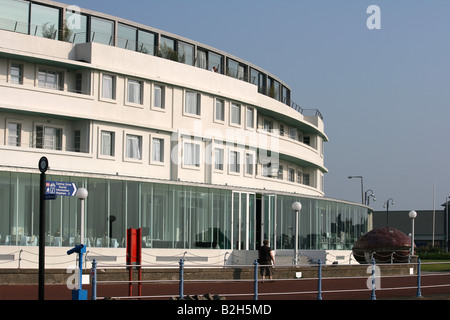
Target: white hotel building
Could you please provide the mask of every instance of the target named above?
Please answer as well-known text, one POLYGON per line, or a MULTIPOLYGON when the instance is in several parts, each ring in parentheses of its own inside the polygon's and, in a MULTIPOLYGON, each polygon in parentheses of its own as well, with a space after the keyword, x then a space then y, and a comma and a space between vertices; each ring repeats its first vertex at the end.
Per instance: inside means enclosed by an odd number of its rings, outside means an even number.
MULTIPOLYGON (((295 215, 290 206, 295 200, 302 203, 298 227, 298 243, 303 256, 312 250, 350 250, 359 236, 371 229, 371 210, 367 206, 326 198, 324 194, 324 142, 328 141, 320 111, 304 109, 292 102, 290 87, 272 74, 244 60, 198 42, 127 20, 46 0, 0 0, 0 267, 37 267, 39 223, 39 179, 38 160, 45 155, 50 162, 46 180, 71 182, 88 190, 89 195, 85 203, 85 228, 89 259, 95 256, 116 263, 125 264, 126 228, 143 228, 143 263, 177 262, 183 254, 189 261, 207 264, 251 263, 263 238, 269 239, 278 256, 292 259, 295 240, 295 215)), ((63 268, 74 259, 64 253, 80 241, 80 201, 75 197, 61 196, 46 202, 46 238, 48 267, 63 268)))

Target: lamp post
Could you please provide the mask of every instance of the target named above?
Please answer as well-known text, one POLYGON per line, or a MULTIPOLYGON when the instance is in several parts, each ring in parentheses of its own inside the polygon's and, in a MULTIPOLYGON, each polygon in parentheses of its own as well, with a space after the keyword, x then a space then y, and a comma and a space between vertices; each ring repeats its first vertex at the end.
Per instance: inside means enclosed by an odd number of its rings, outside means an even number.
POLYGON ((394 200, 391 198, 390 198, 384 203, 383 207, 386 208, 387 218, 387 226, 389 226, 389 217, 388 219, 389 211, 389 203, 391 202, 392 205, 394 205, 394 200))
POLYGON ((446 207, 445 224, 445 252, 448 252, 448 203, 450 196, 447 196, 446 199, 446 207))
POLYGON ((49 167, 49 163, 47 157, 41 157, 38 164, 39 171, 41 172, 40 179, 40 193, 39 230, 39 264, 38 287, 38 300, 44 300, 45 296, 45 213, 46 209, 45 202, 45 196, 46 192, 45 188, 46 180, 46 172, 49 167))
POLYGON ((369 205, 370 199, 371 196, 375 202, 376 200, 373 190, 369 189, 365 192, 365 200, 364 204, 369 205), (367 193, 372 192, 369 194, 367 193))
POLYGON ((409 212, 409 218, 411 218, 412 222, 412 228, 411 249, 411 257, 414 253, 414 221, 417 216, 417 212, 413 210, 409 212))
POLYGON ((357 178, 361 179, 361 190, 362 204, 366 204, 364 202, 364 194, 363 181, 363 177, 361 176, 348 176, 348 179, 357 178))
POLYGON ((84 201, 87 197, 88 195, 88 191, 84 188, 79 188, 77 191, 76 196, 79 200, 80 198, 81 214, 81 220, 80 225, 81 223, 80 232, 80 243, 83 244, 84 244, 84 216, 85 210, 84 205, 84 201))
POLYGON ((301 210, 302 206, 300 202, 297 201, 292 204, 292 208, 295 212, 295 261, 295 265, 299 264, 298 263, 298 219, 299 211, 301 210))

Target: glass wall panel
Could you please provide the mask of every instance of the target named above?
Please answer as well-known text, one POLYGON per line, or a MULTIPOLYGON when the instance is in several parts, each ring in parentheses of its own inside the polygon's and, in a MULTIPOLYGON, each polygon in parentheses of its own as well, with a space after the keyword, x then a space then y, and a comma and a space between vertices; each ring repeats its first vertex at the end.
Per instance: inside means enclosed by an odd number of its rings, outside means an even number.
POLYGON ((91 21, 90 40, 93 42, 109 45, 114 45, 114 22, 107 20, 94 17, 91 17, 91 21))
POLYGON ((138 44, 137 51, 148 54, 153 55, 155 54, 155 35, 152 33, 141 30, 139 30, 138 33, 138 44))
POLYGON ((64 36, 64 40, 77 44, 80 43, 84 43, 88 41, 88 32, 87 25, 88 17, 72 10, 66 10, 66 25, 69 32, 64 36))
POLYGON ((213 70, 214 66, 216 68, 218 73, 223 73, 223 57, 220 55, 216 54, 212 52, 208 52, 208 70, 213 70))
POLYGON ((16 0, 0 0, 0 6, 3 10, 0 10, 0 29, 12 31, 26 34, 28 33, 29 15, 29 8, 30 4, 28 1, 16 0))
POLYGON ((179 62, 180 62, 193 66, 194 64, 194 46, 180 41, 178 42, 178 46, 179 62))
POLYGON ((49 7, 32 3, 31 6, 31 17, 30 34, 51 39, 59 39, 59 22, 60 10, 56 8, 49 7))
POLYGON ((119 23, 118 28, 118 34, 117 45, 118 47, 126 49, 135 51, 137 47, 137 29, 129 26, 125 25, 119 23))

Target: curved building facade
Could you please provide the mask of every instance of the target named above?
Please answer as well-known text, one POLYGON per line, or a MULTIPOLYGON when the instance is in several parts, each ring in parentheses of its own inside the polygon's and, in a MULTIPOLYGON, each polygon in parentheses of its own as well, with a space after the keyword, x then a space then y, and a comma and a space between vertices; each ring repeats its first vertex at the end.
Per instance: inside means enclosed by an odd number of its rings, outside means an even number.
MULTIPOLYGON (((39 179, 38 160, 45 155, 49 161, 47 181, 71 182, 89 191, 85 204, 85 244, 100 256, 123 257, 127 228, 143 228, 143 249, 153 262, 188 252, 206 263, 229 261, 239 262, 239 253, 256 250, 264 238, 270 239, 271 245, 277 252, 293 250, 296 230, 301 250, 350 250, 357 237, 371 229, 370 208, 357 204, 324 198, 324 142, 328 141, 320 111, 301 108, 291 100, 291 88, 269 72, 237 57, 189 39, 119 18, 47 0, 30 1, 0 0, 0 181, 0 252, 5 255, 15 246, 36 249, 39 226, 39 179), (298 227, 291 206, 295 200, 302 203, 298 227)), ((54 251, 80 243, 80 201, 70 196, 58 196, 53 200, 47 200, 46 244, 54 251)))

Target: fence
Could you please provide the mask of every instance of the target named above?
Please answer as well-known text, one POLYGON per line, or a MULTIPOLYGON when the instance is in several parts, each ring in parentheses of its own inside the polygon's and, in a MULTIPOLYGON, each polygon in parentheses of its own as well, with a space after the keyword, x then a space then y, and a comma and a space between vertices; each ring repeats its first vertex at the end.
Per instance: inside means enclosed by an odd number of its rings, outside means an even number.
MULTIPOLYGON (((381 276, 379 268, 392 266, 392 264, 377 264, 374 259, 370 265, 363 265, 347 266, 353 268, 366 268, 369 272, 369 276, 358 276, 358 272, 351 276, 344 276, 324 277, 322 271, 337 267, 332 265, 323 265, 321 261, 317 264, 308 266, 309 270, 314 270, 316 276, 308 278, 297 277, 264 281, 257 276, 262 266, 256 260, 253 265, 223 267, 223 270, 240 268, 241 271, 245 269, 253 276, 246 279, 186 279, 185 272, 191 268, 195 268, 199 276, 204 267, 192 266, 186 266, 185 261, 180 259, 176 274, 178 279, 148 280, 99 280, 97 275, 100 268, 105 273, 108 268, 119 268, 115 266, 99 265, 93 260, 91 272, 92 282, 91 299, 192 299, 203 299, 205 289, 215 289, 214 295, 209 294, 208 299, 244 299, 248 300, 271 299, 313 299, 322 300, 324 294, 330 299, 365 299, 376 300, 377 292, 389 292, 388 296, 396 296, 399 290, 406 290, 409 297, 414 290, 414 298, 420 298, 424 287, 432 294, 434 289, 440 289, 435 292, 450 294, 450 273, 427 273, 425 277, 434 278, 425 287, 422 283, 423 278, 420 259, 415 263, 409 263, 410 274, 404 275, 390 275, 381 277, 385 279, 395 279, 395 281, 386 281, 386 283, 393 283, 393 287, 381 288, 380 283, 381 276), (107 288, 112 285, 121 286, 127 285, 130 290, 133 285, 138 285, 140 294, 133 296, 131 289, 128 296, 115 296, 110 293, 119 292, 107 288), (103 293, 107 292, 108 296, 98 297, 99 287, 103 293), (141 290, 144 285, 148 289, 147 294, 142 295, 141 290), (189 287, 190 294, 186 294, 186 287, 189 287)), ((121 267, 138 269, 155 267, 146 265, 136 266, 121 266, 121 267)), ((292 268, 292 266, 277 266, 277 269, 292 268)))

